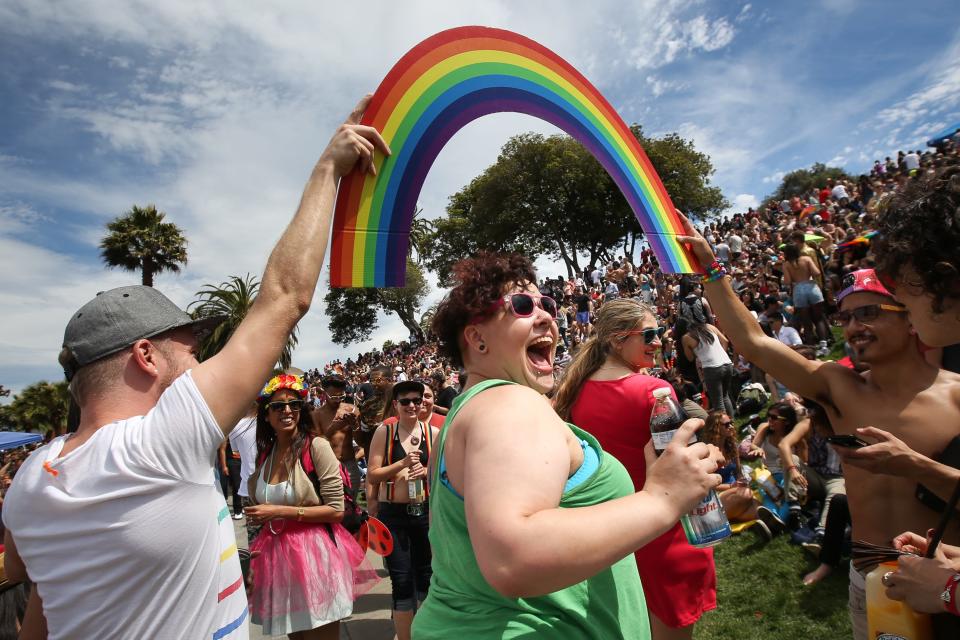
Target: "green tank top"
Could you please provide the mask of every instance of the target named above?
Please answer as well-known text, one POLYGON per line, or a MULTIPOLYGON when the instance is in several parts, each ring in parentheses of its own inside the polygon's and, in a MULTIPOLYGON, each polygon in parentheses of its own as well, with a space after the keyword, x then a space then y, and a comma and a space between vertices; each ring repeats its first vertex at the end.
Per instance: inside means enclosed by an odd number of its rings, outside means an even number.
MULTIPOLYGON (((459 638, 464 640, 528 638, 567 640, 573 639, 650 639, 649 621, 636 562, 631 554, 587 580, 544 596, 514 599, 499 594, 485 580, 477 564, 468 532, 463 501, 447 486, 433 478, 431 484, 435 489, 429 497, 431 520, 429 535, 432 551, 432 577, 427 598, 414 619, 413 638, 419 640, 459 638)), ((604 453, 593 436, 573 425, 568 425, 577 437, 587 441, 600 454, 600 466, 588 479, 562 494, 559 507, 574 508, 602 503, 634 492, 633 483, 623 465, 612 456, 604 453)), ((438 473, 449 425, 467 402, 481 392, 492 387, 512 383, 501 380, 487 380, 476 385, 455 399, 440 436, 433 473, 438 473)))

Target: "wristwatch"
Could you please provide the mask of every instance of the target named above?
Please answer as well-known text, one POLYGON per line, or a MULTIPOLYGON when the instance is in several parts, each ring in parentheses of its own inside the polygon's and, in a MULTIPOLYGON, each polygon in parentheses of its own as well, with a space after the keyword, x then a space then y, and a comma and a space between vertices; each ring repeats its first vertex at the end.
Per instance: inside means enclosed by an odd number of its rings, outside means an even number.
POLYGON ((298 507, 297 512, 297 522, 301 521, 304 515, 305 511, 303 507, 298 507))

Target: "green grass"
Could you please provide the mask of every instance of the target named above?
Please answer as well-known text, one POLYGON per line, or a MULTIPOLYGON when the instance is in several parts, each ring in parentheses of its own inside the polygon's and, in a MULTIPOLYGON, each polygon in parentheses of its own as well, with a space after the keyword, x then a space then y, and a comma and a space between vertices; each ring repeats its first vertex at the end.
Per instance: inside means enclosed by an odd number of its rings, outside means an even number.
POLYGON ((844 562, 828 578, 808 588, 802 585, 802 576, 818 565, 798 546, 790 545, 788 536, 782 535, 767 544, 748 530, 729 539, 715 547, 718 609, 704 615, 696 626, 695 640, 762 640, 786 638, 806 639, 849 638, 852 633, 847 611, 848 563, 844 562))
MULTIPOLYGON (((800 547, 789 544, 789 535, 781 535, 767 544, 748 529, 715 547, 715 561, 717 573, 717 609, 704 615, 695 628, 694 640, 741 640, 850 638, 852 634, 847 608, 849 563, 846 559, 828 578, 810 587, 802 586, 802 577, 817 567, 819 563, 800 547)), ((832 327, 836 342, 826 360, 837 360, 844 356, 842 330, 838 327, 832 327)), ((735 420, 738 431, 748 417, 735 420)), ((766 406, 759 413, 765 413, 766 406)))

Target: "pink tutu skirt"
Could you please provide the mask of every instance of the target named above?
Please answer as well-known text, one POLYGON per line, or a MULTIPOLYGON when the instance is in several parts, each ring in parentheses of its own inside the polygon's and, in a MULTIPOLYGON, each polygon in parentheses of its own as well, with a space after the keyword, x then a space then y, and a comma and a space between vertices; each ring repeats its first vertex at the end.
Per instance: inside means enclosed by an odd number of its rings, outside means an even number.
POLYGON ((254 584, 250 599, 251 618, 254 623, 262 625, 265 635, 279 635, 316 628, 351 615, 354 600, 368 591, 380 580, 355 539, 339 524, 325 525, 284 520, 272 522, 276 534, 264 525, 250 547, 251 552, 260 553, 250 561, 254 584))

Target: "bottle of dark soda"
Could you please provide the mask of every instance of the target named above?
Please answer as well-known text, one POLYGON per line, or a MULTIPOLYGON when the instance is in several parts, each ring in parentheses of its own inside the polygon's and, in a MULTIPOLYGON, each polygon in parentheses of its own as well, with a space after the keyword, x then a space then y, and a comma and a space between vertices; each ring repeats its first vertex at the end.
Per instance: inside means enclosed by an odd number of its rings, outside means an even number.
MULTIPOLYGON (((704 548, 716 545, 732 533, 724 510, 715 492, 711 489, 706 497, 689 513, 681 516, 681 523, 689 543, 697 548, 704 548)), ((658 457, 672 440, 676 432, 686 419, 685 413, 672 398, 670 387, 654 389, 655 404, 651 413, 650 426, 651 436, 658 457)), ((687 444, 691 444, 697 441, 695 433, 687 444)))

